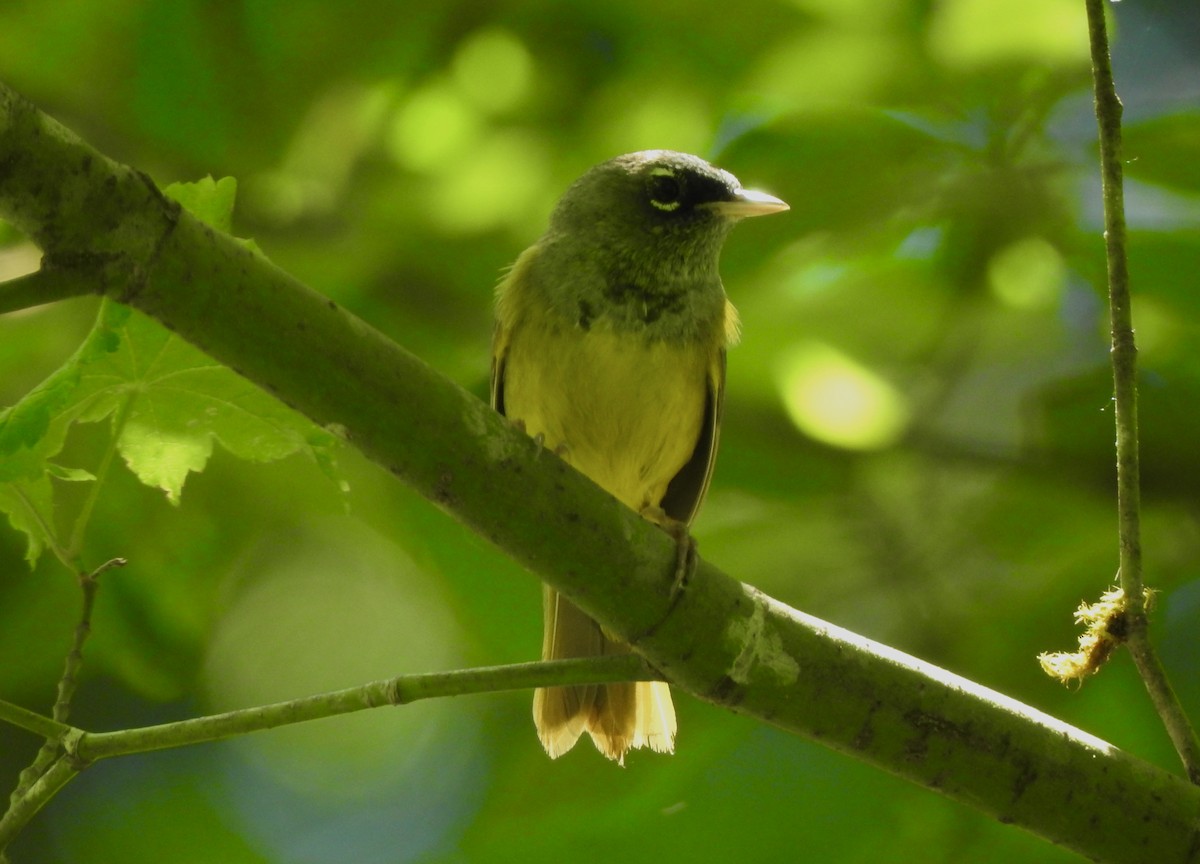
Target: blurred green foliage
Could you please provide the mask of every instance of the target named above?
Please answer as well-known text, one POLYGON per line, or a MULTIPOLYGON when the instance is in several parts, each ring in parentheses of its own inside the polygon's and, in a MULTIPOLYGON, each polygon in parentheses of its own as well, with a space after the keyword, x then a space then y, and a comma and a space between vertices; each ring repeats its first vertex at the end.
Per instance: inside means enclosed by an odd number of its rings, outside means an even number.
MULTIPOLYGON (((1109 585, 1116 567, 1113 454, 1096 157, 1082 0, 750 0, 746 3, 383 3, 28 0, 0 6, 0 77, 111 155, 168 182, 231 175, 241 184, 234 227, 283 267, 351 309, 478 394, 486 393, 491 289, 504 266, 538 235, 554 198, 587 166, 621 152, 659 146, 697 152, 792 203, 791 213, 738 229, 725 251, 724 279, 744 321, 744 343, 732 352, 722 457, 697 533, 704 556, 780 599, 1000 689, 1172 770, 1176 760, 1126 657, 1075 692, 1042 677, 1034 655, 1072 644, 1071 610, 1109 585)), ((537 746, 524 693, 373 712, 228 743, 98 764, 54 800, 13 848, 13 861, 431 862, 564 860, 1068 861, 1067 853, 833 752, 681 697, 678 755, 635 754, 621 771, 585 748, 551 764, 537 746)), ((310 459, 258 465, 218 450, 175 507, 123 470, 107 481, 84 554, 93 565, 119 554, 131 564, 105 575, 74 720, 96 730, 155 723, 410 671, 531 659, 540 643, 538 585, 509 561, 348 449, 339 456, 344 496, 310 459)), ((1200 716, 1200 499, 1200 364, 1196 361, 1200 259, 1200 7, 1190 0, 1115 5, 1115 71, 1126 108, 1130 253, 1140 347, 1146 578, 1162 592, 1153 622, 1168 668, 1191 714, 1200 716)), ((29 573, 20 534, 0 531, 0 696, 36 709, 48 708, 79 603, 70 576, 48 555, 29 573)), ((95 318, 96 302, 80 299, 0 319, 0 403, 13 404, 73 354, 95 318)), ((60 462, 93 471, 107 446, 107 424, 76 427, 60 462)), ((0 777, 10 786, 38 742, 0 726, 0 777)), ((0 279, 35 268, 37 251, 0 227, 0 279)), ((67 510, 84 495, 75 483, 57 489, 67 510)))

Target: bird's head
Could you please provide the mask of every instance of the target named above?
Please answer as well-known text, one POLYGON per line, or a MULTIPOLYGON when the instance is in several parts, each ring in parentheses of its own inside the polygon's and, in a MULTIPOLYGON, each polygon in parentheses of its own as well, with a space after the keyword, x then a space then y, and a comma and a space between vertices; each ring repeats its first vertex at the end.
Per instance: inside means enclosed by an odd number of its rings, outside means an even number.
POLYGON ((567 189, 550 219, 550 234, 581 246, 579 254, 601 254, 611 265, 669 283, 716 271, 716 264, 726 233, 739 219, 787 210, 789 205, 772 195, 744 189, 735 176, 695 156, 668 150, 654 150, 625 154, 593 167, 567 189))

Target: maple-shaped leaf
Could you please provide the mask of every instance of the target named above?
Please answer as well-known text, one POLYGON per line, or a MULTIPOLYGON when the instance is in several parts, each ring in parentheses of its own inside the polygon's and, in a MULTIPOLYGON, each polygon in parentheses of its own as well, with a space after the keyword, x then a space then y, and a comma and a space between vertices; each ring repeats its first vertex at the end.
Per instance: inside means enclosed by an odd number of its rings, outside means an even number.
MULTIPOLYGON (((53 478, 62 481, 86 481, 92 476, 82 468, 55 465, 51 460, 61 451, 72 423, 112 419, 117 451, 131 471, 145 484, 162 489, 172 503, 178 503, 188 473, 204 470, 216 442, 241 459, 264 462, 306 451, 329 477, 334 475, 333 453, 338 439, 144 315, 112 301, 103 300, 96 323, 84 343, 63 366, 11 408, 0 413, 0 507, 14 527, 28 536, 27 559, 34 564, 53 528, 53 478)), ((165 191, 216 227, 227 227, 235 186, 229 178, 216 183, 210 179, 196 184, 176 184, 165 191)))

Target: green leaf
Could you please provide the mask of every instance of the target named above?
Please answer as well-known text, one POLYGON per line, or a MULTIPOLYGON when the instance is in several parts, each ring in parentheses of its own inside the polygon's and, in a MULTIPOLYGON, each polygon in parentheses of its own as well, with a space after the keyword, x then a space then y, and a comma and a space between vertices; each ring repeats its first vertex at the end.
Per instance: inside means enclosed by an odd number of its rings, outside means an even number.
POLYGON ((31 481, 0 483, 0 513, 4 513, 14 529, 27 536, 25 560, 33 567, 51 539, 48 533, 51 527, 44 521, 52 511, 52 488, 48 477, 44 476, 31 481))
POLYGON ((47 462, 46 466, 48 474, 55 479, 70 482, 83 482, 97 480, 96 475, 84 469, 62 466, 51 462, 47 462))
MULTIPOLYGON (((53 537, 54 491, 51 479, 70 482, 96 479, 85 469, 55 465, 49 461, 61 452, 72 423, 113 419, 118 453, 141 482, 163 490, 171 503, 178 503, 188 474, 204 470, 217 442, 240 459, 263 462, 278 460, 298 452, 307 452, 330 478, 337 482, 334 458, 337 439, 147 317, 105 299, 93 329, 77 352, 58 370, 14 406, 0 413, 0 508, 14 528, 27 536, 26 559, 33 563, 53 537)), ((237 184, 233 178, 211 179, 171 185, 165 192, 202 220, 220 230, 229 230, 237 184)))
POLYGON ((236 178, 226 177, 216 180, 209 176, 196 182, 172 184, 164 189, 164 194, 178 202, 193 215, 215 229, 228 233, 232 231, 232 217, 237 188, 236 178))
MULTIPOLYGON (((232 219, 237 189, 237 182, 235 177, 226 177, 216 180, 209 176, 201 180, 187 183, 182 182, 172 184, 164 189, 164 194, 180 203, 185 209, 205 223, 218 230, 227 233, 232 233, 232 219)), ((240 243, 256 252, 262 252, 252 239, 234 238, 240 243)))
POLYGON ((177 503, 188 473, 204 470, 216 440, 237 457, 265 463, 299 452, 321 453, 317 461, 325 464, 335 437, 316 429, 312 423, 150 319, 121 309, 107 319, 105 312, 119 308, 107 303, 100 324, 118 337, 120 347, 89 364, 82 373, 81 390, 93 388, 84 419, 97 420, 114 413, 125 399, 133 400, 118 441, 118 452, 142 483, 162 489, 173 503, 177 503))
POLYGON ((13 483, 39 490, 37 499, 44 519, 53 511, 53 492, 48 478, 72 481, 94 479, 86 470, 54 465, 49 461, 61 451, 71 424, 96 421, 123 415, 116 448, 129 468, 144 484, 162 489, 173 504, 178 502, 188 474, 204 470, 216 441, 239 458, 267 463, 303 451, 313 457, 329 477, 335 474, 333 455, 337 439, 150 319, 112 302, 104 301, 94 329, 76 354, 46 381, 0 417, 0 506, 13 526, 28 536, 27 560, 34 561, 48 540, 36 521, 25 512, 13 483))

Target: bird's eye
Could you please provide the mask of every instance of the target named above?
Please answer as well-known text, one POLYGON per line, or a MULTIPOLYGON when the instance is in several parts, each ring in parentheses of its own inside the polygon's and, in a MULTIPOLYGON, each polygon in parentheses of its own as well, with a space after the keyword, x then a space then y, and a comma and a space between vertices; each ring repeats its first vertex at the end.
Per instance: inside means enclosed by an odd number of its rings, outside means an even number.
POLYGON ((684 196, 684 189, 682 179, 671 170, 666 168, 658 168, 651 172, 648 187, 650 202, 657 209, 668 212, 675 211, 681 206, 684 196))

